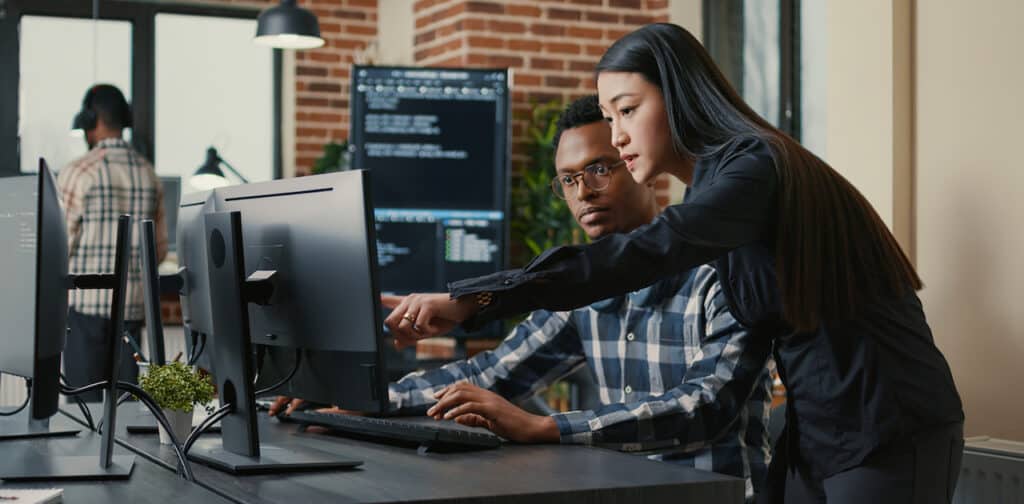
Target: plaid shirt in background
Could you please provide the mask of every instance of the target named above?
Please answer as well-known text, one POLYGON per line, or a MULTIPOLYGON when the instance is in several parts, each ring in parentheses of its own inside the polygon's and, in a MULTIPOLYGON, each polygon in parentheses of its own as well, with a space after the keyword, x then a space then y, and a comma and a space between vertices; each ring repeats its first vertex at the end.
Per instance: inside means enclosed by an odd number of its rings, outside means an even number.
MULTIPOLYGON (((161 183, 151 164, 121 139, 106 139, 99 142, 92 150, 63 169, 58 176, 58 183, 65 212, 69 242, 69 272, 73 274, 104 274, 114 272, 117 220, 121 214, 131 214, 134 219, 132 230, 132 250, 127 286, 125 319, 136 321, 144 318, 139 251, 138 222, 144 219, 155 219, 158 261, 167 254, 167 233, 163 212, 161 183)), ((70 290, 69 306, 80 313, 108 318, 110 314, 111 290, 70 290)))
POLYGON ((772 345, 767 338, 757 338, 737 323, 728 310, 714 268, 705 265, 628 295, 612 298, 569 312, 535 311, 495 349, 430 371, 411 373, 388 387, 392 410, 421 407, 434 402, 433 393, 451 383, 467 381, 514 401, 524 400, 587 362, 598 385, 602 407, 591 411, 576 411, 554 415, 563 443, 640 443, 644 446, 672 447, 653 458, 747 479, 748 501, 764 479, 769 458, 768 418, 771 382, 766 367, 772 345))

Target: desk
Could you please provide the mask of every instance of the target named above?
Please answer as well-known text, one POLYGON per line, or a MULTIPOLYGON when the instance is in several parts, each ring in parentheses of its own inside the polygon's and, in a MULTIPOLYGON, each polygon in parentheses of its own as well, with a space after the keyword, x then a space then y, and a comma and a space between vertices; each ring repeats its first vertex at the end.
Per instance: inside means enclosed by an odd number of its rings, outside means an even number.
MULTIPOLYGON (((351 502, 420 502, 457 501, 463 503, 489 503, 522 502, 529 498, 530 504, 555 503, 738 503, 743 502, 744 484, 740 479, 686 468, 609 450, 579 446, 535 445, 506 445, 499 449, 474 452, 420 455, 414 449, 345 438, 328 434, 300 432, 294 424, 283 424, 262 413, 259 424, 261 441, 283 445, 301 445, 337 454, 341 457, 366 461, 360 468, 345 471, 235 476, 192 462, 197 483, 223 496, 245 503, 351 502)), ((141 456, 174 471, 176 462, 173 450, 160 444, 155 434, 129 434, 119 425, 118 440, 141 456)), ((139 406, 130 403, 123 405, 119 419, 126 419, 139 406)))
MULTIPOLYGON (((206 489, 182 479, 162 466, 136 455, 134 468, 131 477, 125 480, 93 481, 51 481, 15 483, 0 482, 2 489, 31 488, 60 488, 64 489, 63 502, 74 503, 93 503, 102 504, 119 503, 164 504, 173 499, 189 503, 229 503, 232 502, 206 489)), ((82 455, 99 456, 100 436, 84 429, 77 437, 45 438, 27 440, 3 441, 0 445, 2 452, 9 455, 12 451, 28 450, 42 456, 69 455, 82 455)), ((62 427, 79 426, 59 413, 50 420, 52 425, 62 427)), ((113 453, 120 455, 131 455, 130 451, 118 446, 113 453)))

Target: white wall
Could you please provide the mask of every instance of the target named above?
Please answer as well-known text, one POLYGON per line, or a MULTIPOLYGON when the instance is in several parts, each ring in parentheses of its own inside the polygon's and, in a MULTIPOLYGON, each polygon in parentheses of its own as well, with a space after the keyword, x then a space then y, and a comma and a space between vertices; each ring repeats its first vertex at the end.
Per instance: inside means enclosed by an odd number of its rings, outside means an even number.
MULTIPOLYGON (((669 21, 685 28, 698 40, 703 41, 703 31, 702 0, 669 0, 669 21)), ((669 204, 675 204, 681 202, 686 188, 685 184, 673 177, 667 177, 670 183, 669 190, 669 204)))
POLYGON ((1024 440, 1024 407, 1021 390, 1024 381, 1024 239, 1024 173, 1019 152, 1024 132, 1024 56, 1024 34, 1019 27, 1024 15, 1024 2, 1017 0, 981 0, 963 3, 950 0, 917 1, 916 75, 916 173, 918 268, 927 286, 921 295, 935 338, 950 362, 967 410, 967 432, 1024 440))
MULTIPOLYGON (((912 136, 912 125, 908 120, 911 77, 905 58, 913 28, 909 0, 862 0, 857 2, 830 0, 825 10, 825 40, 818 42, 826 47, 827 63, 826 71, 823 152, 818 152, 824 160, 848 179, 865 195, 905 249, 913 256, 913 228, 907 217, 913 201, 911 188, 908 183, 913 164, 907 155, 912 136)), ((822 133, 814 130, 812 138, 822 133)))
POLYGON ((387 0, 379 3, 378 24, 377 52, 375 59, 375 64, 382 65, 412 65, 414 61, 414 17, 413 0, 387 0))

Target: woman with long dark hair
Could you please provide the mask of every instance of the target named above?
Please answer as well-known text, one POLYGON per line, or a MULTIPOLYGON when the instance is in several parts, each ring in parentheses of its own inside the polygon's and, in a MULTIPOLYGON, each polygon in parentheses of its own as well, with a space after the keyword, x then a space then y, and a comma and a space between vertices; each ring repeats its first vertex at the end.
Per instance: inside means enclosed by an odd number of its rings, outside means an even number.
MULTIPOLYGON (((936 347, 916 292, 923 286, 910 261, 867 200, 836 171, 758 115, 737 95, 695 37, 676 25, 654 23, 633 32, 612 45, 596 67, 600 104, 612 126, 613 140, 635 181, 643 183, 666 171, 689 185, 684 203, 668 207, 654 222, 629 234, 610 236, 584 246, 559 247, 545 252, 524 268, 450 284, 450 296, 425 294, 404 297, 386 321, 399 342, 435 335, 461 322, 468 326, 536 308, 569 309, 646 286, 662 277, 709 262, 716 266, 734 318, 765 337, 774 339, 776 361, 787 390, 787 430, 777 445, 769 489, 761 499, 791 502, 950 502, 958 473, 963 442, 963 409, 947 363, 936 347)), ((454 393, 440 396, 440 407, 474 419, 482 413, 454 393)))

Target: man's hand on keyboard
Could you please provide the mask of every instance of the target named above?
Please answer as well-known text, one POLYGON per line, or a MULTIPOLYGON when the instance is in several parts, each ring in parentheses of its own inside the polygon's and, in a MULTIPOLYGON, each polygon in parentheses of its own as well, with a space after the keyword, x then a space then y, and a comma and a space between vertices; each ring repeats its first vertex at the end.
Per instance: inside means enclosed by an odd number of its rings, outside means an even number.
MULTIPOLYGON (((285 396, 278 396, 269 409, 268 414, 271 416, 275 416, 283 411, 284 415, 289 415, 306 402, 301 399, 295 399, 285 396)), ((347 410, 335 407, 316 409, 320 412, 340 414, 345 414, 363 416, 362 412, 347 410)))
POLYGON ((268 416, 275 416, 283 411, 284 415, 289 415, 305 402, 301 399, 295 399, 285 396, 278 396, 268 410, 268 416))
POLYGON ((554 443, 559 441, 560 433, 553 417, 534 415, 512 404, 499 395, 468 383, 462 382, 446 387, 434 395, 439 401, 427 411, 427 415, 437 419, 452 419, 461 424, 477 427, 483 427, 506 439, 524 443, 554 443))

